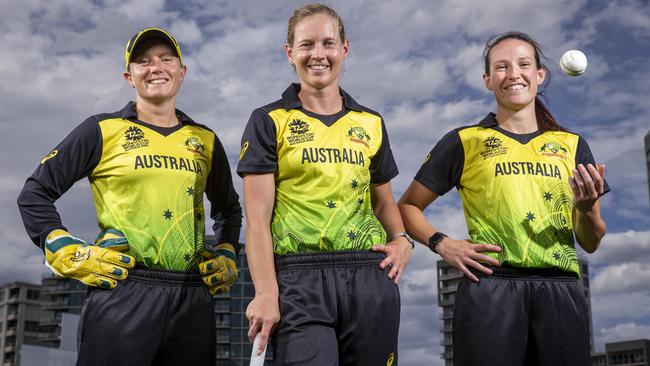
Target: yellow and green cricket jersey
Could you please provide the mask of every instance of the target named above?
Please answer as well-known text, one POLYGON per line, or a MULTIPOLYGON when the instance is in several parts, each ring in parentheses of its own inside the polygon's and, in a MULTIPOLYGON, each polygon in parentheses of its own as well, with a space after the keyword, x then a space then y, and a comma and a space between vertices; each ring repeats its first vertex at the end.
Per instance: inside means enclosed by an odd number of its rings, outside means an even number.
POLYGON ((572 192, 567 180, 577 164, 594 164, 594 159, 585 140, 573 133, 562 131, 550 131, 519 135, 499 128, 494 114, 490 114, 477 125, 459 128, 444 136, 427 157, 415 179, 439 195, 443 195, 456 185, 461 197, 468 229, 472 242, 500 245, 504 250, 499 253, 485 253, 508 265, 530 268, 556 268, 580 275, 574 244, 572 214, 573 209, 572 192))
POLYGON ((204 250, 204 215, 203 196, 205 192, 212 205, 211 210, 217 242, 237 243, 241 224, 241 209, 233 185, 226 154, 216 135, 209 128, 195 123, 182 112, 176 111, 181 123, 174 127, 164 128, 138 121, 134 103, 130 103, 119 112, 93 116, 86 120, 48 155, 27 182, 19 200, 23 216, 30 235, 36 243, 42 244, 42 238, 54 228, 63 227, 52 203, 79 179, 87 176, 92 190, 100 230, 115 229, 124 233, 129 241, 129 252, 139 264, 147 267, 174 270, 196 269, 200 251, 204 250))
POLYGON ((348 94, 341 90, 344 106, 342 112, 329 116, 318 115, 303 109, 298 97, 299 84, 293 84, 283 94, 282 99, 254 111, 243 134, 238 173, 274 173, 276 186, 274 211, 271 226, 275 254, 364 250, 386 242, 386 234, 382 226, 373 213, 370 192, 370 183, 385 183, 398 174, 386 134, 386 130, 381 116, 355 102, 348 94))

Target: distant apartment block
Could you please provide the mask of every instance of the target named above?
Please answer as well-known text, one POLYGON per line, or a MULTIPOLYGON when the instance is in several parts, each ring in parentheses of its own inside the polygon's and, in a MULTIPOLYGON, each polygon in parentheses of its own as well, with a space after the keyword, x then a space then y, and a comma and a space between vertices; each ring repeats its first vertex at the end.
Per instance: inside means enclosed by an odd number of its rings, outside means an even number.
POLYGON ((591 358, 591 366, 607 366, 607 356, 606 352, 599 352, 597 353, 592 353, 591 358))
MULTIPOLYGON (((68 314, 80 314, 83 303, 87 295, 87 287, 81 282, 48 274, 43 276, 41 285, 22 283, 11 283, 0 288, 0 362, 0 366, 19 366, 21 346, 27 344, 42 347, 29 347, 27 351, 35 353, 30 359, 42 359, 43 355, 54 355, 62 361, 56 365, 68 364, 73 365, 75 360, 70 361, 68 353, 77 345, 64 344, 68 338, 77 341, 69 335, 65 340, 62 332, 76 332, 76 322, 68 321, 67 330, 63 329, 64 320, 68 314), (49 347, 50 351, 40 348, 49 347)), ((214 298, 214 304, 218 365, 238 366, 249 365, 251 348, 247 335, 248 329, 248 321, 245 315, 248 304, 254 296, 254 287, 248 270, 245 252, 243 246, 238 259, 239 275, 238 280, 229 293, 221 294, 214 298)), ((272 366, 272 350, 268 349, 266 366, 272 366)))
POLYGON ((607 343, 605 346, 606 351, 598 353, 592 355, 592 366, 650 366, 650 340, 646 339, 641 339, 637 340, 633 340, 618 342, 607 343))
POLYGON ((28 345, 41 345, 40 337, 40 328, 39 323, 42 316, 42 305, 39 299, 40 295, 40 286, 33 284, 21 282, 14 282, 0 286, 0 365, 5 366, 16 366, 20 365, 20 353, 23 344, 28 345))
MULTIPOLYGON (((215 309, 217 333, 217 365, 241 366, 250 365, 251 345, 247 337, 248 327, 248 321, 245 314, 247 306, 254 296, 254 288, 248 268, 244 247, 243 245, 238 258, 239 276, 236 284, 232 286, 229 293, 218 295, 215 299, 215 309)), ((267 351, 265 366, 272 366, 272 350, 267 351)))
POLYGON ((453 323, 455 296, 460 282, 464 273, 440 259, 437 263, 438 289, 438 304, 442 311, 440 318, 442 321, 442 327, 441 331, 442 335, 441 344, 443 350, 440 357, 444 360, 445 366, 453 366, 453 323))
MULTIPOLYGON (((463 273, 443 260, 439 260, 437 264, 438 288, 438 304, 442 311, 440 315, 442 322, 442 327, 440 331, 442 334, 441 344, 442 350, 441 357, 444 361, 444 366, 453 366, 453 322, 455 298, 459 283, 463 277, 463 273)), ((594 347, 593 334, 592 329, 589 281, 588 265, 585 259, 578 258, 582 274, 581 279, 581 284, 588 304, 589 314, 590 342, 593 354, 594 347)))
POLYGON ((646 163, 647 171, 648 183, 648 187, 649 197, 650 195, 650 132, 649 130, 644 139, 645 143, 646 163))
POLYGON ((79 315, 68 313, 60 313, 61 316, 58 329, 58 340, 59 346, 55 347, 49 346, 39 346, 24 344, 21 351, 21 366, 75 366, 77 357, 77 332, 79 315))
POLYGON ((646 339, 642 339, 640 340, 633 340, 620 342, 608 343, 605 345, 607 356, 608 366, 624 366, 650 366, 650 340, 646 339))
POLYGON ((61 345, 62 318, 63 314, 80 314, 83 302, 87 296, 87 286, 78 281, 56 276, 52 274, 43 275, 41 287, 41 295, 43 314, 40 323, 40 337, 41 343, 45 346, 55 348, 59 348, 61 345))

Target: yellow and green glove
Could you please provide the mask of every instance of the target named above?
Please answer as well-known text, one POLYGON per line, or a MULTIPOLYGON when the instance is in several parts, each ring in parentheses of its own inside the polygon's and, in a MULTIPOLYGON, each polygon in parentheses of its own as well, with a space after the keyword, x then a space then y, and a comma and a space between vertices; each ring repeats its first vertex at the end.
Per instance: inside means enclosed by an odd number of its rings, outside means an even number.
POLYGON ((233 245, 228 243, 223 243, 216 246, 214 251, 204 250, 201 254, 207 259, 199 264, 199 269, 202 277, 212 295, 229 291, 230 287, 236 282, 238 273, 236 262, 237 256, 233 245))
POLYGON ((61 229, 55 229, 47 235, 45 246, 46 265, 55 273, 60 276, 76 279, 89 286, 113 289, 116 285, 118 280, 123 280, 128 274, 127 269, 134 267, 136 261, 133 257, 119 252, 129 249, 128 241, 122 233, 113 229, 106 230, 99 234, 95 244, 90 244, 61 229))

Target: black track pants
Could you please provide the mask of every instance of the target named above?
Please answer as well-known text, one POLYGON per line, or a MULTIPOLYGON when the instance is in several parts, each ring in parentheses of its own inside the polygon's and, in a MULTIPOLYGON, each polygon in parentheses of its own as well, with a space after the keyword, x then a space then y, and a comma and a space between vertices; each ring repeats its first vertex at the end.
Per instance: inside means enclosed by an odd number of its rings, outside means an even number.
POLYGON ((526 365, 553 366, 590 366, 590 342, 588 308, 578 280, 567 273, 563 275, 551 270, 538 271, 530 270, 524 272, 517 269, 495 268, 492 277, 477 273, 481 282, 475 283, 465 277, 461 281, 456 295, 453 325, 453 357, 455 366, 522 366, 526 365))
POLYGON ((361 252, 337 252, 329 253, 288 255, 275 257, 280 302, 281 320, 273 337, 275 365, 288 365, 317 366, 360 365, 397 365, 398 334, 400 314, 400 301, 398 287, 387 276, 389 269, 381 270, 378 265, 385 257, 383 253, 361 252))
POLYGON ((216 361, 215 325, 212 298, 206 286, 197 272, 183 272, 143 269, 131 269, 127 278, 111 290, 93 288, 84 304, 79 325, 79 352, 77 366, 96 366, 199 365, 214 365, 216 361))

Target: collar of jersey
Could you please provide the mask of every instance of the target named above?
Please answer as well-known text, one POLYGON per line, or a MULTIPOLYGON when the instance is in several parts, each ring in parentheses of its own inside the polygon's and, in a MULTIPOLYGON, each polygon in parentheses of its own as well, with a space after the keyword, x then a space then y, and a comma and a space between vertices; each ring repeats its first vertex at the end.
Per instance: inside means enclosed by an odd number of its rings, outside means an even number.
MULTIPOLYGON (((282 99, 284 106, 285 110, 298 109, 302 107, 302 104, 298 96, 301 87, 299 83, 292 83, 282 94, 282 99)), ((363 107, 357 103, 354 99, 341 88, 339 88, 340 95, 342 96, 345 109, 361 112, 363 111, 363 107)))
POLYGON ((494 113, 490 112, 479 122, 479 126, 487 128, 491 127, 498 126, 498 121, 496 120, 496 116, 494 113))
MULTIPOLYGON (((131 120, 137 120, 136 104, 131 100, 120 112, 121 118, 131 120)), ((181 125, 195 122, 192 119, 180 110, 176 109, 175 112, 178 118, 181 125)))
POLYGON ((523 134, 518 134, 511 132, 499 127, 498 122, 496 119, 496 115, 492 112, 490 112, 479 122, 479 126, 486 128, 491 128, 512 139, 522 144, 526 144, 536 137, 543 133, 539 130, 535 131, 531 133, 523 134))

